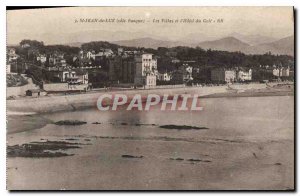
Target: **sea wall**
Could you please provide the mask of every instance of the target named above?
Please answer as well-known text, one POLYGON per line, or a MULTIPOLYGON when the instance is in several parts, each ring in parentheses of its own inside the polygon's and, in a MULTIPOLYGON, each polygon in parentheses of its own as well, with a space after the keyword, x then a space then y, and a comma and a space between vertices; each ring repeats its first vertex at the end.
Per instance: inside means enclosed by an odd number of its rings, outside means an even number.
POLYGON ((45 91, 55 92, 56 91, 62 91, 79 90, 85 90, 88 86, 87 84, 77 85, 68 85, 68 83, 52 83, 48 84, 44 84, 43 86, 45 91))

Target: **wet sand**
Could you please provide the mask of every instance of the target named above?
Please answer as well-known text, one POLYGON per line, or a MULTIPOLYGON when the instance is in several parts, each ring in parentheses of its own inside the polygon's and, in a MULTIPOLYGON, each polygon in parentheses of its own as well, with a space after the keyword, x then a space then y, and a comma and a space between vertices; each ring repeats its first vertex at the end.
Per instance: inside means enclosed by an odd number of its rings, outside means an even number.
POLYGON ((76 155, 69 157, 29 159, 23 158, 8 158, 8 173, 9 177, 8 184, 9 189, 51 189, 58 190, 62 189, 107 190, 113 189, 130 190, 136 189, 140 190, 147 189, 156 190, 161 189, 165 190, 196 189, 208 190, 212 189, 227 190, 238 189, 247 190, 251 189, 276 190, 284 190, 293 189, 293 154, 292 141, 249 143, 233 143, 229 142, 205 143, 191 143, 174 141, 170 142, 160 141, 140 141, 116 139, 97 139, 92 139, 93 145, 80 149, 71 151, 76 155), (131 158, 123 157, 126 153, 139 158, 131 158), (180 158, 185 160, 170 160, 170 158, 180 158), (189 161, 190 159, 203 161, 189 161))
POLYGON ((7 134, 11 134, 20 132, 24 132, 36 129, 41 128, 52 122, 52 121, 48 119, 43 117, 36 114, 31 114, 33 115, 7 115, 7 134))

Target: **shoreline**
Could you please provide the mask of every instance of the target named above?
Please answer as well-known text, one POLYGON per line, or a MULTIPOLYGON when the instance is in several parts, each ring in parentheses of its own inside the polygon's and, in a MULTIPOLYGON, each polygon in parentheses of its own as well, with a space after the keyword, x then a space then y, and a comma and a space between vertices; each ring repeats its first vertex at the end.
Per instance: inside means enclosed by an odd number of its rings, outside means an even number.
POLYGON ((242 97, 259 97, 276 96, 294 96, 294 92, 292 91, 287 91, 281 90, 283 91, 270 91, 258 92, 254 92, 248 91, 237 93, 231 92, 221 93, 217 93, 204 96, 200 97, 201 98, 225 98, 242 97))
POLYGON ((42 128, 48 124, 49 124, 53 122, 49 119, 42 117, 38 115, 8 115, 7 118, 7 137, 11 134, 23 132, 25 132, 37 129, 42 128), (18 121, 18 123, 13 123, 16 121, 18 121))
POLYGON ((50 96, 35 98, 28 98, 12 100, 7 100, 7 116, 49 113, 71 111, 82 110, 97 107, 97 100, 100 95, 107 94, 125 94, 129 97, 133 97, 136 93, 142 96, 146 96, 151 93, 161 95, 167 94, 171 96, 177 94, 198 94, 199 98, 245 97, 270 96, 294 96, 294 89, 293 84, 287 84, 275 89, 276 84, 272 87, 265 84, 232 84, 229 90, 227 86, 220 86, 190 87, 163 89, 147 89, 139 90, 141 89, 127 90, 119 90, 100 92, 93 92, 82 94, 52 96, 50 96))

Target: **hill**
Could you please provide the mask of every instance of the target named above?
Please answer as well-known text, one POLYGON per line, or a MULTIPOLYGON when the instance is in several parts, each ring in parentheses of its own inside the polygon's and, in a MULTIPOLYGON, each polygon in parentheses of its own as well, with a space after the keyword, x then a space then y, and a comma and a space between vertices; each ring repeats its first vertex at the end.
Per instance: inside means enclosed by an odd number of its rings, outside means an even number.
POLYGON ((227 37, 213 41, 207 41, 199 43, 198 46, 204 49, 208 49, 217 50, 234 52, 236 51, 240 51, 242 52, 246 50, 250 45, 239 40, 233 37, 227 37))
POLYGON ((155 39, 148 37, 144 37, 146 38, 142 38, 127 40, 114 41, 111 43, 117 44, 122 46, 135 47, 140 47, 157 49, 159 47, 173 47, 180 46, 184 46, 188 45, 182 42, 174 41, 166 41, 155 39))
POLYGON ((245 53, 250 54, 263 54, 269 52, 270 52, 273 54, 285 54, 289 55, 294 56, 294 39, 293 35, 273 42, 262 44, 261 44, 249 47, 245 52, 245 53))
POLYGON ((260 35, 261 34, 250 35, 246 35, 234 32, 234 33, 229 34, 231 35, 229 36, 234 37, 238 39, 243 42, 247 43, 251 45, 256 45, 261 44, 268 43, 276 41, 276 39, 272 37, 260 35))

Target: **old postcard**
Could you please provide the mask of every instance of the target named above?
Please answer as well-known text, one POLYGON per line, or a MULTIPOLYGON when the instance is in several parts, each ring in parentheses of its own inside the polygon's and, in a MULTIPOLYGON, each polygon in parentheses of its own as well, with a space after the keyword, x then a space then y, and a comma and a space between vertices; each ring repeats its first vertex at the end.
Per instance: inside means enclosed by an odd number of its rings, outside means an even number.
POLYGON ((7 7, 7 70, 6 74, 7 88, 7 190, 294 190, 295 186, 294 89, 295 72, 294 47, 294 7, 75 7, 14 9, 7 7))

